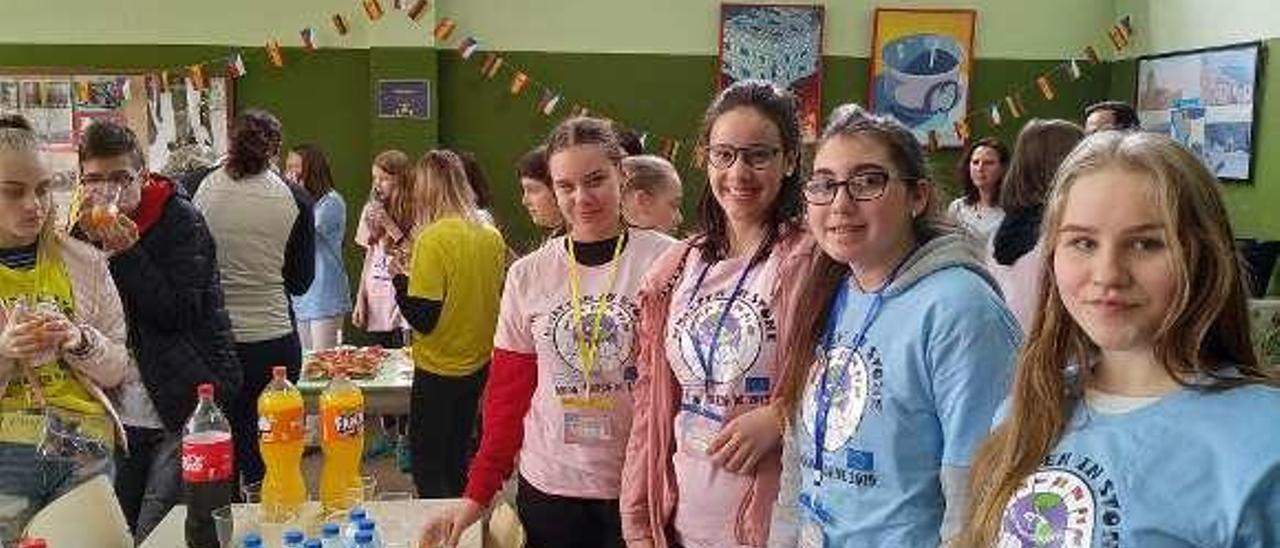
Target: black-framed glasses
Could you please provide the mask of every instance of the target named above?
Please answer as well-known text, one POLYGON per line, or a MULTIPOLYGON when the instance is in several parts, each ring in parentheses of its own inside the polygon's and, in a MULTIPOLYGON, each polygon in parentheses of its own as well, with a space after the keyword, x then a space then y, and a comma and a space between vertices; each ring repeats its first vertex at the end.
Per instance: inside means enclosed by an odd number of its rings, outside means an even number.
POLYGON ((718 169, 727 169, 733 166, 740 156, 748 167, 757 170, 761 170, 767 167, 781 150, 779 147, 766 145, 755 145, 742 147, 726 144, 718 144, 707 147, 707 160, 709 165, 718 169))
POLYGON ((810 179, 805 185, 803 190, 806 201, 814 205, 827 205, 833 202, 840 188, 845 188, 847 195, 857 201, 871 201, 879 199, 884 195, 890 181, 895 178, 909 183, 917 180, 892 176, 888 172, 877 170, 870 170, 856 173, 843 180, 839 180, 827 175, 818 175, 810 179))

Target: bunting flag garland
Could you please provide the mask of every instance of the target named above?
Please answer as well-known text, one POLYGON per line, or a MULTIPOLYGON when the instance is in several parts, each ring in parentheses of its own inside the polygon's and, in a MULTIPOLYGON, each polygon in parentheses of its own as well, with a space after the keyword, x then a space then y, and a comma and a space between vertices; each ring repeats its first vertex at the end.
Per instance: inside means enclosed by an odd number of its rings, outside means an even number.
POLYGON ((548 89, 544 89, 542 98, 539 102, 538 109, 541 113, 547 116, 551 116, 554 112, 561 98, 561 96, 548 89))
POLYGON ((266 45, 267 54, 271 64, 278 68, 282 68, 284 65, 283 55, 278 41, 274 40, 269 40, 266 45))
POLYGON ((407 12, 408 18, 418 23, 426 11, 428 6, 428 0, 418 0, 407 12))
POLYGON ((203 65, 198 64, 188 66, 189 76, 190 80, 194 89, 199 90, 203 90, 206 86, 206 80, 204 74, 203 65))
POLYGON ((433 35, 437 41, 446 41, 456 28, 457 24, 453 19, 446 17, 439 20, 433 31, 433 35))
POLYGON ((1122 52, 1129 44, 1129 37, 1118 25, 1109 30, 1109 37, 1117 53, 1122 52))
POLYGON ((467 37, 457 46, 457 50, 461 59, 466 60, 470 58, 475 53, 478 48, 478 41, 473 37, 467 37))
POLYGON ((166 69, 166 71, 161 71, 160 75, 158 79, 159 88, 162 93, 168 93, 169 89, 168 85, 169 79, 169 73, 166 69))
POLYGON ((302 29, 300 34, 304 49, 308 51, 313 51, 317 48, 316 43, 316 29, 309 27, 302 29))
POLYGON ((640 144, 642 150, 647 149, 647 144, 649 136, 649 132, 642 132, 639 137, 638 140, 640 144))
POLYGON ((480 70, 481 75, 486 79, 491 79, 495 77, 504 62, 503 58, 499 55, 495 53, 486 53, 485 59, 480 70))
POLYGON ((988 114, 991 122, 992 126, 1000 126, 1002 122, 1002 118, 999 106, 996 102, 990 105, 988 114))
POLYGON ((362 4, 365 12, 370 21, 377 21, 383 16, 384 12, 379 0, 362 0, 362 4))
POLYGON ((528 83, 529 77, 523 71, 517 71, 512 78, 510 86, 510 93, 513 95, 519 95, 524 90, 528 83))
POLYGON ((677 140, 669 138, 664 138, 660 148, 660 155, 667 159, 669 161, 674 164, 677 162, 678 157, 681 146, 681 142, 677 140))
POLYGON ((1042 75, 1036 78, 1036 82, 1042 94, 1047 101, 1051 101, 1055 98, 1055 94, 1048 76, 1042 75))
POLYGON ((334 14, 331 18, 332 24, 339 36, 343 36, 347 35, 349 31, 348 25, 344 17, 340 14, 334 14))
POLYGON ((1083 73, 1078 61, 1075 59, 1071 59, 1067 64, 1067 69, 1070 76, 1073 81, 1078 80, 1083 77, 1083 73))
POLYGON ((240 78, 246 75, 247 71, 244 64, 241 53, 236 52, 228 62, 227 71, 228 76, 234 79, 240 78))
POLYGON ((936 152, 940 147, 940 141, 937 130, 931 129, 928 132, 928 150, 931 152, 936 152))

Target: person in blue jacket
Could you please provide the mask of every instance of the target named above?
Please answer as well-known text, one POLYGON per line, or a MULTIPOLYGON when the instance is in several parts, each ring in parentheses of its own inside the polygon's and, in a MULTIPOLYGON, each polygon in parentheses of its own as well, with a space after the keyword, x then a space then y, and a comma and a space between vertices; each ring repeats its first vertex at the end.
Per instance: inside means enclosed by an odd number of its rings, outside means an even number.
POLYGON ((317 145, 303 144, 291 149, 286 160, 286 174, 292 183, 303 188, 314 202, 315 240, 315 277, 308 291, 292 301, 300 340, 304 352, 330 348, 341 344, 343 323, 352 306, 348 276, 344 265, 343 244, 346 231, 346 203, 334 187, 331 172, 324 153, 317 145))
POLYGON ((973 466, 974 508, 960 545, 979 547, 1272 547, 1280 545, 1280 399, 1275 369, 1260 364, 1250 339, 1245 288, 1226 210, 1214 177, 1190 150, 1164 136, 1137 132, 1099 132, 1079 144, 1059 170, 1045 215, 1043 285, 1038 313, 1019 364, 1007 410, 973 466))
POLYGON ((854 105, 845 105, 834 110, 818 146, 811 178, 804 188, 809 230, 821 249, 798 296, 787 335, 788 358, 779 404, 782 417, 790 417, 784 437, 783 482, 770 533, 770 546, 838 547, 853 546, 936 547, 962 524, 970 460, 1006 392, 1021 333, 987 272, 977 246, 957 228, 944 224, 934 202, 923 149, 908 128, 893 120, 873 115, 854 105))

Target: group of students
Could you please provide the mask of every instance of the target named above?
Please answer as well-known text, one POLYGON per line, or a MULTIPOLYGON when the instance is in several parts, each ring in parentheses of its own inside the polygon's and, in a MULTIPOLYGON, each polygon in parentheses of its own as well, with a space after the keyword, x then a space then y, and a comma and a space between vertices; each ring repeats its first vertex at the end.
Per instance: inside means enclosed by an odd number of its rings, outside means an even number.
MULTIPOLYGON (((745 80, 721 91, 701 120, 707 184, 698 204, 695 233, 679 242, 662 232, 679 225, 680 184, 670 165, 629 155, 624 135, 608 120, 569 118, 517 165, 526 208, 550 236, 508 267, 508 247, 471 185, 460 154, 430 150, 413 165, 404 153, 382 152, 372 166, 376 202, 366 206, 357 235, 369 263, 385 269, 377 288, 361 283, 352 313, 360 326, 412 327, 413 382, 410 425, 415 482, 421 496, 464 498, 428 521, 423 542, 453 544, 516 472, 516 507, 531 547, 628 546, 1272 546, 1280 534, 1280 439, 1264 430, 1280 413, 1280 382, 1250 344, 1245 292, 1227 215, 1211 174, 1182 146, 1160 135, 1114 130, 1089 134, 1066 122, 1035 122, 1022 130, 1011 156, 993 141, 976 141, 963 158, 972 199, 952 208, 976 210, 990 237, 962 228, 941 210, 922 147, 905 126, 848 104, 833 111, 810 163, 803 160, 796 99, 773 84, 745 80), (466 460, 478 405, 482 409, 480 447, 466 460)), ((252 481, 257 398, 271 365, 287 364, 296 379, 301 350, 289 297, 307 294, 316 276, 319 214, 304 166, 289 186, 271 165, 280 152, 281 125, 265 112, 237 116, 226 163, 200 175, 190 202, 185 184, 149 174, 132 132, 110 123, 90 125, 80 146, 82 185, 88 195, 114 194, 122 215, 104 226, 84 212, 70 232, 55 229, 48 168, 30 126, 20 119, 0 119, 0 542, 10 543, 39 508, 86 479, 105 472, 134 487, 120 501, 139 529, 166 486, 195 383, 214 382, 235 429, 237 467, 252 481), (70 421, 79 439, 70 452, 44 439, 70 421)))
MULTIPOLYGON (((708 108, 701 124, 708 184, 697 206, 697 229, 682 241, 627 224, 623 202, 625 151, 608 121, 579 117, 562 122, 547 138, 543 152, 563 231, 511 265, 506 274, 482 405, 482 439, 467 472, 463 500, 430 517, 421 541, 452 546, 516 473, 516 509, 530 546, 579 547, 622 546, 1271 546, 1280 540, 1280 439, 1262 430, 1280 413, 1277 372, 1260 362, 1248 337, 1246 296, 1229 223, 1213 177, 1189 150, 1163 136, 1132 131, 1085 132, 1067 121, 1041 121, 1025 127, 1011 156, 990 141, 975 143, 974 198, 967 206, 1008 205, 986 238, 941 212, 922 146, 903 125, 849 104, 834 110, 805 173, 794 97, 771 84, 747 80, 724 89, 708 108), (1011 312, 1000 273, 1027 263, 1008 290, 1030 293, 1024 315, 1011 312)), ((534 220, 553 217, 535 201, 543 189, 521 182, 534 220)))

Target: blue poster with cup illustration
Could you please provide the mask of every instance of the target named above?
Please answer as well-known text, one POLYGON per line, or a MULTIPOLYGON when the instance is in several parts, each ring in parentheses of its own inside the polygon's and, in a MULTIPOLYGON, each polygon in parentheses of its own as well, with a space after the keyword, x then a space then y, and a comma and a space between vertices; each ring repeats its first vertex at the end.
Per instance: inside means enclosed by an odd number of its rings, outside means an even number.
POLYGON ((977 12, 969 10, 876 9, 874 20, 870 108, 877 113, 891 116, 908 126, 922 143, 927 142, 930 131, 935 131, 941 147, 960 147, 964 142, 955 130, 955 123, 967 117, 973 58, 973 42, 977 12))

